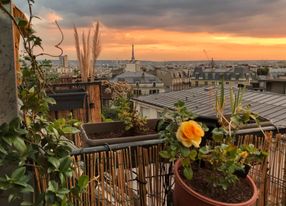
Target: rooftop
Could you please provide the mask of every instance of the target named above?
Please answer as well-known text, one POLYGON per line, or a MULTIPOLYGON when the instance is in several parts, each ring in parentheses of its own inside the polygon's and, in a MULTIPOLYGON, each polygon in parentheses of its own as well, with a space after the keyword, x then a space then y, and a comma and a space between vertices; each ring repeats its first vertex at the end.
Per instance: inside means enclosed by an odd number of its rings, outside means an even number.
MULTIPOLYGON (((176 91, 147 96, 143 96, 133 99, 135 100, 159 107, 162 107, 170 109, 174 109, 174 104, 179 100, 184 101, 189 110, 193 112, 202 117, 215 118, 216 116, 215 108, 216 90, 219 88, 211 87, 197 87, 186 90, 176 91)), ((284 128, 286 127, 286 95, 274 94, 275 93, 265 92, 263 93, 249 90, 245 90, 243 97, 243 105, 250 105, 253 112, 259 115, 259 116, 268 120, 277 127, 284 128)), ((230 114, 229 95, 229 89, 226 89, 225 92, 226 97, 225 112, 226 114, 230 114)))
POLYGON ((130 84, 135 84, 136 82, 141 83, 154 83, 152 82, 160 83, 161 81, 155 76, 151 74, 149 74, 145 72, 133 72, 127 71, 117 76, 112 80, 115 81, 124 81, 130 84))

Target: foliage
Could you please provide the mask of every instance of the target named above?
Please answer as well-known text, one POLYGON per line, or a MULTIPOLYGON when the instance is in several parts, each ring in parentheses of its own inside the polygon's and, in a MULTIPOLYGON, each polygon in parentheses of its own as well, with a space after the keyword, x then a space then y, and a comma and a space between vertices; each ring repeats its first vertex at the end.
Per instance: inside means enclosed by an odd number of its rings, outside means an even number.
POLYGON ((212 131, 212 145, 204 144, 199 148, 197 144, 201 143, 200 130, 209 131, 202 123, 198 123, 198 126, 192 126, 190 122, 194 125, 192 120, 196 117, 192 113, 188 111, 183 102, 180 101, 175 104, 175 111, 169 112, 166 113, 161 121, 161 130, 160 135, 164 140, 166 148, 165 150, 160 152, 161 157, 169 159, 173 161, 180 158, 183 168, 183 173, 186 178, 191 180, 194 172, 191 165, 195 162, 199 163, 203 162, 209 166, 214 171, 209 180, 214 187, 221 187, 224 189, 233 184, 238 180, 237 171, 243 171, 246 165, 251 165, 256 164, 264 160, 267 155, 267 153, 258 149, 251 144, 247 145, 236 146, 234 143, 236 131, 251 120, 252 120, 259 124, 255 114, 252 113, 249 106, 243 107, 242 100, 243 89, 240 88, 236 93, 231 89, 230 94, 230 100, 231 114, 228 118, 224 115, 225 95, 224 83, 222 82, 221 87, 216 99, 216 108, 218 120, 220 127, 214 128, 212 131), (187 145, 186 140, 191 143, 187 145), (189 128, 186 127, 188 122, 189 128))
MULTIPOLYGON (((49 63, 45 61, 39 63, 36 59, 37 55, 32 52, 35 47, 41 47, 41 39, 35 35, 35 31, 31 28, 31 23, 34 16, 30 13, 31 17, 28 21, 24 19, 17 21, 10 16, 14 22, 18 22, 17 27, 26 34, 23 37, 25 50, 26 54, 22 63, 22 78, 18 87, 18 91, 20 115, 9 123, 5 123, 0 126, 0 190, 5 190, 9 192, 9 201, 17 200, 23 205, 73 205, 69 199, 73 195, 80 198, 80 193, 84 191, 88 183, 88 176, 80 176, 74 177, 78 180, 72 188, 67 188, 67 179, 72 176, 75 167, 71 155, 71 149, 72 142, 66 138, 68 134, 74 134, 80 132, 76 127, 80 125, 78 121, 71 119, 66 119, 50 120, 48 115, 49 109, 49 104, 55 104, 54 100, 48 97, 45 90, 46 86, 47 77, 43 71, 44 67, 49 67, 49 63), (23 194, 27 193, 36 193, 36 198, 34 203, 24 201, 23 194), (40 188, 40 182, 46 182, 47 188, 40 188), (32 185, 32 178, 36 179, 36 185, 32 185)), ((28 4, 31 12, 34 1, 28 0, 28 4)), ((6 11, 4 7, 0 4, 0 8, 6 11)))
MULTIPOLYGON (((179 158, 182 160, 182 164, 184 168, 183 172, 186 178, 191 179, 193 175, 193 171, 191 165, 197 158, 198 154, 198 148, 192 147, 187 147, 182 144, 182 142, 178 141, 176 133, 179 127, 182 123, 192 119, 192 120, 196 118, 194 114, 187 110, 183 101, 178 101, 175 105, 176 109, 172 112, 166 112, 159 124, 160 136, 162 138, 164 138, 166 149, 160 152, 160 156, 164 158, 170 159, 171 162, 179 158)), ((204 125, 200 123, 205 132, 209 129, 204 125)))
POLYGON ((103 84, 106 88, 105 92, 112 95, 112 107, 113 113, 115 110, 116 115, 115 119, 123 122, 125 126, 125 131, 130 131, 132 130, 136 132, 143 132, 146 130, 146 126, 147 120, 143 117, 135 110, 131 100, 132 95, 131 90, 132 92, 131 86, 126 83, 122 82, 116 82, 116 83, 105 81, 103 84))
POLYGON ((269 71, 269 68, 267 67, 260 67, 262 68, 258 68, 257 71, 257 75, 268 75, 269 71))

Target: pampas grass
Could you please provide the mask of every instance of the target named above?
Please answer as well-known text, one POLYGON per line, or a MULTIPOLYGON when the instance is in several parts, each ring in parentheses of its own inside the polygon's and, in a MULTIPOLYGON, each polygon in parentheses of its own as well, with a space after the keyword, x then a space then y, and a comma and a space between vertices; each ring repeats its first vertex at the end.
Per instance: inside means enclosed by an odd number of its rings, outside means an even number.
POLYGON ((91 73, 91 75, 94 75, 94 71, 96 74, 96 62, 101 52, 101 46, 100 37, 99 26, 99 22, 97 22, 94 30, 93 41, 92 56, 93 54, 92 59, 92 64, 93 68, 91 73))
POLYGON ((82 81, 86 81, 91 77, 96 75, 95 71, 95 67, 96 61, 100 54, 101 50, 100 33, 99 26, 99 22, 97 22, 92 33, 90 28, 87 35, 83 32, 81 37, 82 41, 82 45, 81 45, 79 36, 76 25, 75 27, 74 25, 75 48, 76 48, 77 58, 79 63, 79 67, 82 81), (93 35, 92 40, 92 44, 91 41, 91 32, 93 35))

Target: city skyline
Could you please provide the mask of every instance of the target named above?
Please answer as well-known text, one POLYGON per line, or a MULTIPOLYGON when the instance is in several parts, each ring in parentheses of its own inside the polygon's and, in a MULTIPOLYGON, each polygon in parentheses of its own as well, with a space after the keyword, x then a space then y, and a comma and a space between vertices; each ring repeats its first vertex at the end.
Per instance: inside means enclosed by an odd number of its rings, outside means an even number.
MULTIPOLYGON (((283 9, 286 5, 286 1, 280 0, 269 1, 263 0, 234 1, 220 0, 205 0, 201 1, 187 0, 169 1, 171 0, 157 1, 143 0, 139 1, 117 0, 99 0, 95 1, 87 0, 79 2, 74 0, 50 1, 39 0, 35 3, 35 15, 42 18, 34 23, 36 29, 43 40, 43 44, 46 52, 57 54, 57 50, 53 46, 60 40, 60 34, 53 22, 58 21, 64 33, 64 40, 62 47, 71 60, 76 58, 72 25, 74 24, 80 29, 80 33, 85 30, 97 20, 101 23, 102 52, 99 59, 131 59, 131 45, 135 43, 136 59, 159 61, 178 60, 205 60, 213 58, 217 60, 283 60, 286 56, 286 28, 283 28, 283 23, 286 19, 286 15, 283 9)), ((18 0, 14 2, 23 10, 28 11, 25 7, 21 8, 22 2, 18 0)))

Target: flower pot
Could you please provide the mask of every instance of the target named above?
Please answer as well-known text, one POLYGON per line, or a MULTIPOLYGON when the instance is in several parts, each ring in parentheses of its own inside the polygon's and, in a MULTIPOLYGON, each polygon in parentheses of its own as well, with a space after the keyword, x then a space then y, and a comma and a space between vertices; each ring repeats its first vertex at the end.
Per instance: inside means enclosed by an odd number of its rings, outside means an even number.
MULTIPOLYGON (((123 122, 116 121, 114 122, 92 123, 86 123, 81 125, 81 130, 82 134, 81 136, 85 146, 89 147, 91 146, 95 146, 107 144, 114 144, 130 142, 148 140, 154 139, 158 139, 159 137, 158 133, 151 134, 147 134, 131 136, 112 137, 111 139, 108 135, 108 133, 114 132, 115 133, 124 131, 124 126, 123 122), (103 135, 101 134, 107 134, 107 135, 103 135)), ((156 131, 157 124, 159 120, 157 119, 151 119, 147 120, 147 127, 152 130, 156 131)))
POLYGON ((196 192, 184 182, 179 173, 179 169, 181 166, 181 161, 176 161, 174 169, 175 185, 173 197, 175 206, 252 206, 256 204, 256 201, 258 197, 258 191, 256 186, 252 179, 248 176, 247 175, 247 180, 249 184, 252 188, 253 189, 253 193, 252 197, 248 200, 244 202, 238 203, 227 203, 214 200, 196 192))
POLYGON ((84 108, 84 104, 86 96, 87 96, 87 92, 82 89, 72 89, 70 90, 59 90, 54 92, 56 93, 52 93, 48 94, 49 96, 55 99, 56 103, 55 105, 50 105, 50 111, 58 111, 71 110, 80 108, 84 108))

